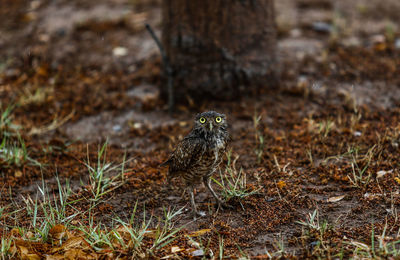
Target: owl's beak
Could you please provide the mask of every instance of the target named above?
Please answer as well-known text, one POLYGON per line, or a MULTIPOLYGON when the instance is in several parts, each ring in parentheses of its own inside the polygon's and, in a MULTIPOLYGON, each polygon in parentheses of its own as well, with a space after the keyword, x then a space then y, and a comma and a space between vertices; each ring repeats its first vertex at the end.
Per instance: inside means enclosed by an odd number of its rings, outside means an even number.
POLYGON ((209 126, 210 131, 212 131, 213 127, 212 121, 211 123, 210 121, 209 126))

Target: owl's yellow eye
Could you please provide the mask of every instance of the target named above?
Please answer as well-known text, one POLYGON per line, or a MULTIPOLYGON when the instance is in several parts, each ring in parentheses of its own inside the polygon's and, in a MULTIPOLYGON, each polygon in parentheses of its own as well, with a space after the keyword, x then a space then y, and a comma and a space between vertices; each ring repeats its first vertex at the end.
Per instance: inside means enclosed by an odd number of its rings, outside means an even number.
POLYGON ((215 118, 215 121, 218 123, 220 123, 222 120, 223 119, 219 116, 215 118))
POLYGON ((204 124, 206 121, 207 120, 203 117, 202 116, 199 120, 200 123, 204 124))

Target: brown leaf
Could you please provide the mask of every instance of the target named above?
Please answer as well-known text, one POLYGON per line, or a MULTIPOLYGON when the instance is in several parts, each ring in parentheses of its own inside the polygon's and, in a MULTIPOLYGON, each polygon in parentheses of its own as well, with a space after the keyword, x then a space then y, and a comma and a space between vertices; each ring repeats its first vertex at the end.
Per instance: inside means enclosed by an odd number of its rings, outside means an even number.
POLYGON ((338 196, 332 197, 327 199, 327 202, 337 202, 341 200, 346 196, 344 195, 340 195, 342 196, 338 196))
POLYGON ((189 236, 192 237, 197 237, 205 234, 206 233, 210 232, 212 230, 210 229, 203 229, 201 230, 195 231, 190 233, 189 236))
POLYGON ((66 251, 64 255, 64 259, 72 259, 70 260, 77 259, 94 259, 89 257, 89 254, 85 253, 83 250, 79 249, 71 249, 67 251, 66 251))
POLYGON ((21 234, 19 229, 15 228, 14 227, 11 231, 11 236, 16 237, 21 237, 21 234))
POLYGON ((29 249, 23 246, 19 245, 18 248, 20 252, 20 255, 21 259, 26 260, 39 260, 41 259, 40 256, 34 253, 29 253, 29 249))
POLYGON ((144 235, 145 236, 151 238, 156 238, 157 235, 156 230, 147 230, 144 235))
POLYGON ((26 255, 30 252, 29 251, 28 248, 27 248, 23 246, 18 246, 19 251, 21 255, 21 256, 26 255))
POLYGON ((22 177, 23 174, 22 171, 18 170, 14 173, 14 175, 17 179, 18 178, 22 177))
POLYGON ((9 249, 9 252, 12 254, 10 255, 15 255, 18 251, 17 247, 14 245, 9 249))
POLYGON ((61 247, 57 247, 52 249, 51 252, 54 253, 58 252, 62 250, 67 251, 74 249, 92 250, 92 249, 85 239, 82 237, 72 237, 63 243, 61 247))
POLYGON ((64 255, 56 254, 58 255, 46 255, 46 260, 60 260, 64 259, 64 255))
POLYGON ((64 225, 60 224, 54 226, 49 230, 49 234, 52 239, 56 240, 60 240, 65 237, 66 233, 66 227, 64 225))
POLYGON ((171 253, 175 253, 179 252, 184 251, 184 249, 177 246, 172 246, 171 249, 171 253))
POLYGON ((42 66, 38 68, 36 72, 37 74, 37 75, 45 77, 48 77, 48 71, 47 67, 43 66, 42 66))
POLYGON ((35 254, 28 254, 24 257, 20 257, 25 260, 25 259, 28 260, 40 260, 41 258, 39 255, 35 254))

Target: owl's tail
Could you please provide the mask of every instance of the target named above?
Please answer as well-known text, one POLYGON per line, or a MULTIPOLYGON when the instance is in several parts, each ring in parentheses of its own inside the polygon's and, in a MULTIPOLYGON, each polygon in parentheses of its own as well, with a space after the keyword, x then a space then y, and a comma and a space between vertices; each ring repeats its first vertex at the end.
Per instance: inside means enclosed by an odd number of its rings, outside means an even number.
POLYGON ((159 167, 163 167, 168 166, 170 165, 171 161, 169 158, 168 160, 160 164, 159 167))
MULTIPOLYGON (((164 180, 164 184, 169 184, 171 179, 172 179, 173 176, 172 175, 170 169, 168 169, 168 171, 166 175, 167 178, 164 180)), ((170 165, 171 161, 169 158, 168 160, 160 164, 159 167, 171 166, 170 165)))

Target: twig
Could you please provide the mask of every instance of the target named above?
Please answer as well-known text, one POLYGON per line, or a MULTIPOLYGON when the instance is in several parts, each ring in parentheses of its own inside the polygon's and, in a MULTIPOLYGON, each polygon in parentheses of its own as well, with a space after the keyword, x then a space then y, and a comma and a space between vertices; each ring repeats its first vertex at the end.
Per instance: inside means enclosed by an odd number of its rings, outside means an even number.
POLYGON ((159 49, 162 59, 163 66, 164 72, 167 77, 167 83, 168 99, 168 103, 169 113, 172 114, 174 106, 174 99, 173 78, 173 70, 171 66, 168 58, 162 45, 162 44, 158 38, 149 24, 145 24, 145 26, 148 31, 157 45, 159 49))

